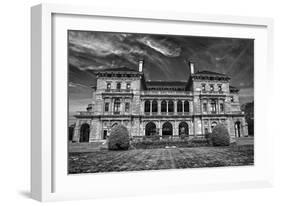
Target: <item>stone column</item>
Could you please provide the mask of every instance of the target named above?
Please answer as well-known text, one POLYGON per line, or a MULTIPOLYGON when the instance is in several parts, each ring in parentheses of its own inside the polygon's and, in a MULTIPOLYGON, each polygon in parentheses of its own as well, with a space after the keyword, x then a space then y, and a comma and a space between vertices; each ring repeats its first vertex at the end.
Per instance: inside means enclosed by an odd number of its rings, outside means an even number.
POLYGON ((161 100, 157 100, 157 105, 158 107, 157 110, 159 116, 161 113, 161 100))
POLYGON ((182 100, 182 114, 184 114, 184 100, 182 100))
POLYGON ((146 100, 142 101, 142 114, 146 113, 145 112, 145 101, 146 100))
POLYGON ((166 112, 168 115, 168 102, 170 101, 166 101, 166 112))
POLYGON ((193 101, 189 101, 189 113, 192 114, 193 114, 193 101))
POLYGON ((80 121, 78 120, 76 120, 74 131, 73 137, 72 141, 75 142, 79 142, 80 136, 80 121))
POLYGON ((177 136, 177 127, 176 120, 174 121, 173 130, 173 136, 177 136))
POLYGON ((95 120, 91 120, 88 124, 90 125, 90 131, 89 138, 89 142, 92 142, 93 140, 102 139, 103 126, 103 122, 101 120, 100 122, 95 120), (99 131, 101 132, 98 132, 99 131))
POLYGON ((124 100, 122 97, 120 100, 120 114, 124 114, 124 100))
POLYGON ((114 110, 114 99, 111 99, 111 106, 110 113, 113 114, 114 110))
POLYGON ((208 98, 207 101, 207 114, 209 114, 210 108, 209 110, 210 103, 208 98))
POLYGON ((152 100, 150 100, 150 115, 152 115, 152 100))
POLYGON ((159 121, 159 135, 162 136, 162 130, 161 121, 159 121))
POLYGON ((216 110, 216 114, 219 114, 219 100, 217 98, 216 103, 216 108, 217 106, 216 110))
POLYGON ((217 109, 219 115, 220 113, 220 100, 218 98, 217 102, 218 108, 217 109))

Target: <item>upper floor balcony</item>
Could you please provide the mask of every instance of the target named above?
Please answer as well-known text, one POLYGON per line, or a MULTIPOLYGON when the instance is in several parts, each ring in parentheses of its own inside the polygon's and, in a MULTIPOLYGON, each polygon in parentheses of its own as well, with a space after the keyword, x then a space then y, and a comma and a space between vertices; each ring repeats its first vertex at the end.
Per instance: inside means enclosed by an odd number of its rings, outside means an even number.
POLYGON ((172 116, 176 115, 179 116, 183 116, 192 115, 192 112, 144 112, 144 115, 147 116, 172 116))
POLYGON ((102 95, 105 96, 106 96, 110 97, 114 95, 115 96, 126 96, 131 97, 135 94, 133 94, 133 90, 131 89, 104 89, 106 90, 102 91, 102 95))
POLYGON ((94 112, 92 111, 78 111, 75 116, 79 116, 90 117, 94 115, 94 112))
POLYGON ((105 89, 105 91, 103 92, 110 93, 131 93, 134 91, 131 89, 105 89))
POLYGON ((144 96, 174 96, 172 95, 179 96, 192 96, 192 93, 189 91, 182 91, 166 90, 145 90, 141 92, 141 95, 144 96))
POLYGON ((200 92, 200 96, 211 97, 217 97, 215 96, 220 97, 226 97, 226 94, 228 94, 224 91, 219 91, 221 90, 216 91, 212 90, 201 90, 200 92))

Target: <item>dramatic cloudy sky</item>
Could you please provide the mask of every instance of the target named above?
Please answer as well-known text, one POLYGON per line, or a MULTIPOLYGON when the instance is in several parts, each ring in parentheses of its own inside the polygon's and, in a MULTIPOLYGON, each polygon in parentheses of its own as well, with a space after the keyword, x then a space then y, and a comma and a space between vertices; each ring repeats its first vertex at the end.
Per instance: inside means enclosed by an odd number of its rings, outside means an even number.
POLYGON ((99 69, 113 68, 126 66, 138 70, 138 59, 144 58, 145 62, 144 69, 146 79, 155 80, 187 80, 189 76, 189 72, 186 65, 187 60, 192 59, 195 63, 195 71, 202 70, 208 70, 218 72, 223 72, 231 77, 231 85, 238 87, 240 90, 240 100, 242 104, 253 100, 254 68, 254 62, 253 58, 254 48, 254 41, 248 39, 216 38, 181 36, 137 34, 111 33, 87 31, 69 31, 69 91, 70 113, 80 110, 84 110, 91 99, 91 91, 90 86, 94 84, 95 78, 93 71, 99 69))

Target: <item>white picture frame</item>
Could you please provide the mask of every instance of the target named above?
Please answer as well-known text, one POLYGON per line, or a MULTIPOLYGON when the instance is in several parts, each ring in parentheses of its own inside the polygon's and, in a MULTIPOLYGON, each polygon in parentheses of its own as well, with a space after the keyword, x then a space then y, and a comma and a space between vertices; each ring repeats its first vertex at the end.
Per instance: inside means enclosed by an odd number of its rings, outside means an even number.
MULTIPOLYGON (((270 106, 270 91, 265 89, 272 88, 270 78, 273 73, 273 20, 268 18, 227 16, 219 15, 208 15, 171 12, 173 13, 133 10, 115 10, 111 8, 99 8, 83 6, 77 6, 50 4, 43 4, 32 7, 31 12, 31 40, 32 58, 31 62, 32 80, 31 89, 32 97, 31 104, 32 112, 31 117, 32 121, 31 138, 31 197, 40 201, 46 201, 76 199, 159 193, 170 193, 196 191, 207 191, 217 189, 234 189, 250 187, 264 187, 273 186, 273 132, 268 129, 269 121, 266 108, 270 106), (66 167, 67 163, 62 161, 65 157, 66 147, 64 140, 59 134, 65 134, 65 128, 57 127, 64 124, 67 113, 56 108, 64 107, 62 99, 67 97, 60 94, 65 94, 65 85, 57 83, 61 80, 65 81, 65 69, 57 69, 62 63, 56 63, 58 55, 65 53, 66 48, 60 45, 61 39, 55 39, 63 37, 60 30, 66 29, 70 26, 89 29, 90 22, 84 24, 80 21, 94 20, 96 18, 109 20, 108 27, 111 21, 120 21, 121 31, 129 25, 132 30, 147 32, 149 28, 139 28, 133 21, 137 21, 140 26, 147 22, 160 24, 160 30, 166 24, 175 25, 177 29, 171 33, 176 34, 182 32, 181 28, 188 24, 194 26, 193 35, 206 32, 204 27, 211 27, 214 31, 209 31, 208 35, 225 36, 227 31, 229 36, 236 35, 242 37, 256 38, 259 49, 255 48, 255 134, 255 166, 239 168, 184 169, 180 170, 133 172, 84 175, 75 175, 68 178, 66 167), (264 94, 268 95, 267 99, 262 98, 264 94), (220 30, 223 26, 225 31, 220 30), (267 86, 263 88, 262 84, 267 86)), ((112 22, 113 32, 115 28, 112 22)), ((66 61, 62 57, 62 62, 66 61)))

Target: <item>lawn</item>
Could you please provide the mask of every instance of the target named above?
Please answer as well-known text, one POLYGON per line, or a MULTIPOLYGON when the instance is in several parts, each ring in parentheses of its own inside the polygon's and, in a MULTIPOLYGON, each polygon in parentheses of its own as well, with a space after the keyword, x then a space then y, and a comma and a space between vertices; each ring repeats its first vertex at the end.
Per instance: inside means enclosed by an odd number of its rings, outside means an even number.
POLYGON ((220 147, 208 147, 186 148, 153 149, 136 149, 125 151, 117 151, 99 150, 87 153, 69 153, 69 174, 82 173, 94 173, 101 172, 124 171, 155 170, 164 169, 187 168, 213 167, 228 166, 235 166, 254 165, 254 151, 252 145, 248 145, 244 146, 220 147))

